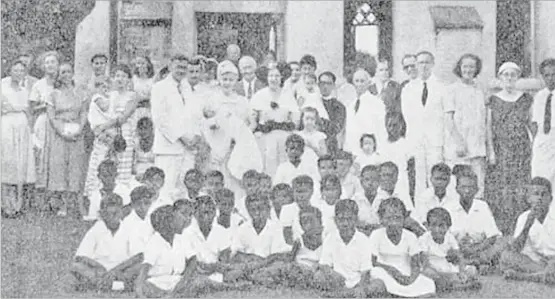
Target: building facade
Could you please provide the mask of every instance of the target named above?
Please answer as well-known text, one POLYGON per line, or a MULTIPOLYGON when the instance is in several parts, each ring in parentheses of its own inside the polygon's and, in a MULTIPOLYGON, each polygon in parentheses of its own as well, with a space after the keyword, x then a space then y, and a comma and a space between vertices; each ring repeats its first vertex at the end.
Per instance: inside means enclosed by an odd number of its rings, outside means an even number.
POLYGON ((124 0, 118 3, 116 11, 111 10, 109 1, 97 1, 94 9, 78 26, 76 40, 76 79, 87 78, 90 71, 90 57, 96 53, 108 53, 110 49, 110 34, 117 36, 117 53, 113 53, 119 62, 126 62, 137 53, 148 53, 157 68, 163 66, 173 53, 195 54, 200 53, 219 58, 224 56, 226 44, 237 43, 245 54, 252 55, 258 60, 270 49, 276 51, 279 60, 298 60, 304 53, 316 56, 319 71, 329 70, 341 75, 356 51, 364 51, 374 55, 386 55, 391 58, 393 77, 402 79, 401 60, 404 54, 427 50, 436 54, 436 74, 448 81, 454 79, 451 70, 458 57, 467 52, 478 54, 484 61, 482 77, 486 81, 494 78, 496 67, 506 60, 512 60, 522 65, 527 76, 537 76, 537 65, 542 59, 555 56, 555 40, 552 36, 555 32, 555 2, 535 0, 417 1, 388 0, 302 1, 200 1, 124 0), (109 20, 112 12, 117 18, 117 28, 111 28, 109 20))

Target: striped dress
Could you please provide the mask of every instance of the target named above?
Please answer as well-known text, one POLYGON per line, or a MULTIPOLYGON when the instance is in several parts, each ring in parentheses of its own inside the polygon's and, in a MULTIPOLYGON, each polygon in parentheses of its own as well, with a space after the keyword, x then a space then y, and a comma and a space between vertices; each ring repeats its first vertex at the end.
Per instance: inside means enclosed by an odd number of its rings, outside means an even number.
MULTIPOLYGON (((122 126, 122 133, 127 145, 125 151, 117 154, 118 174, 116 183, 119 184, 129 185, 132 180, 133 156, 135 140, 134 136, 135 134, 136 115, 134 113, 122 126)), ((125 92, 121 94, 116 91, 110 92, 110 97, 115 106, 115 110, 116 114, 123 114, 125 110, 127 103, 135 99, 135 93, 130 91, 125 92)))

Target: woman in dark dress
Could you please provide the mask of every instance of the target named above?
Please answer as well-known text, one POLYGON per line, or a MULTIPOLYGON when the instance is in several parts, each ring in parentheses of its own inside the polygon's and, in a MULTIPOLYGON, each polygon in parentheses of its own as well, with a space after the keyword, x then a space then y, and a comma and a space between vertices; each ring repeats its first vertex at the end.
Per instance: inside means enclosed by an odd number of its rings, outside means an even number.
POLYGON ((529 182, 531 174, 531 127, 530 110, 533 99, 532 95, 516 90, 515 85, 521 74, 520 67, 513 62, 506 62, 499 68, 498 75, 502 85, 502 90, 489 98, 488 107, 491 114, 494 157, 490 159, 490 169, 488 180, 486 198, 491 208, 499 228, 504 235, 512 234, 518 216, 525 208, 523 193, 525 185, 529 182))

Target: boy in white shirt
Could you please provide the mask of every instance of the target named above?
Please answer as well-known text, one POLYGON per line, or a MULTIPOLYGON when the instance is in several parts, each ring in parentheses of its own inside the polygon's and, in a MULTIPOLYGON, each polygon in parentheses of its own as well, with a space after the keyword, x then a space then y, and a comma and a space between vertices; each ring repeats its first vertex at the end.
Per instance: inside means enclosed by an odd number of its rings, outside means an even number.
POLYGON ((152 225, 155 232, 148 242, 144 255, 144 261, 139 274, 135 282, 135 291, 139 297, 176 297, 176 295, 181 295, 186 297, 191 293, 189 289, 194 279, 194 274, 196 266, 194 254, 189 243, 184 241, 180 235, 183 231, 186 225, 185 218, 174 206, 165 205, 156 209, 150 216, 152 225))
POLYGON ((234 214, 235 198, 234 193, 229 189, 225 188, 220 192, 215 193, 217 194, 211 195, 215 200, 217 208, 217 223, 223 227, 227 229, 231 228, 233 212, 234 214))
POLYGON ((145 172, 143 176, 143 184, 153 190, 156 194, 155 200, 153 201, 148 213, 149 215, 155 210, 159 207, 166 205, 172 205, 174 201, 173 195, 162 192, 165 181, 165 175, 164 171, 160 168, 156 167, 149 167, 145 172))
POLYGON ((246 171, 243 175, 241 183, 243 189, 246 195, 244 197, 238 198, 235 202, 235 208, 231 217, 231 224, 234 228, 240 225, 244 222, 250 220, 249 217, 245 202, 247 196, 253 196, 258 193, 259 187, 259 173, 255 170, 250 170, 246 171))
POLYGON ((292 245, 294 241, 302 234, 298 217, 300 209, 310 206, 314 191, 314 183, 311 177, 304 174, 293 179, 292 186, 294 203, 283 206, 280 217, 280 221, 283 228, 283 233, 286 243, 292 245))
POLYGON ((335 206, 335 221, 338 229, 335 233, 331 233, 324 239, 321 256, 317 272, 314 276, 315 283, 318 285, 319 289, 325 290, 324 297, 357 297, 368 298, 385 292, 385 286, 381 281, 372 279, 370 275, 372 267, 372 263, 370 250, 371 246, 368 237, 356 230, 358 207, 355 201, 347 199, 338 202, 335 206))
POLYGON ((291 184, 292 179, 300 175, 306 175, 311 176, 314 180, 318 173, 317 161, 312 161, 309 159, 303 159, 303 156, 305 144, 304 139, 300 136, 296 134, 292 134, 287 137, 285 145, 288 161, 284 162, 279 165, 273 178, 274 184, 284 183, 291 184))
POLYGON ((124 218, 121 225, 124 230, 128 232, 128 246, 130 254, 133 255, 143 253, 150 238, 154 233, 154 231, 147 216, 149 210, 153 200, 155 199, 156 193, 151 189, 145 186, 141 186, 134 188, 130 195, 131 199, 131 206, 132 210, 129 215, 124 218))
POLYGON ((91 197, 90 195, 89 211, 88 215, 84 217, 84 220, 91 221, 97 219, 99 212, 101 200, 108 194, 114 193, 120 195, 123 201, 123 205, 128 205, 130 201, 129 194, 129 190, 126 185, 120 184, 116 184, 117 175, 118 175, 116 162, 111 160, 104 160, 99 165, 97 169, 98 174, 97 175, 101 185, 100 190, 92 192, 91 197))
POLYGON ((481 200, 475 199, 478 189, 478 180, 476 175, 472 170, 468 169, 458 174, 456 181, 457 183, 456 189, 459 196, 459 200, 450 202, 443 207, 450 212, 452 223, 451 231, 457 240, 466 263, 477 267, 481 266, 486 271, 496 264, 501 253, 508 241, 507 239, 502 237, 501 233, 498 228, 492 213, 487 203, 481 200))
POLYGON ((214 170, 209 172, 208 171, 205 176, 203 189, 207 192, 219 192, 224 188, 225 184, 225 180, 224 176, 220 171, 214 170))
POLYGON ((232 239, 231 248, 231 261, 237 265, 237 269, 227 274, 230 282, 236 280, 245 280, 264 285, 270 285, 276 283, 275 278, 277 273, 281 273, 285 265, 293 260, 293 256, 291 250, 291 246, 287 245, 283 237, 280 223, 270 218, 270 200, 268 196, 264 194, 247 196, 246 200, 246 204, 251 221, 246 222, 239 226, 232 239))
POLYGON ((451 177, 451 169, 446 163, 438 163, 431 168, 431 180, 432 187, 428 188, 421 194, 415 198, 415 208, 411 216, 419 223, 424 223, 426 220, 426 216, 429 210, 438 207, 444 207, 446 203, 457 200, 456 195, 450 192, 451 188, 448 188, 451 177))
POLYGON ((139 274, 140 265, 143 260, 143 254, 141 253, 131 256, 129 251, 128 242, 129 231, 125 231, 121 225, 122 209, 122 199, 119 195, 111 193, 105 196, 100 203, 100 218, 84 236, 76 252, 74 261, 70 271, 78 281, 76 286, 78 290, 89 289, 98 289, 102 290, 119 289, 132 289, 132 284, 135 278, 139 274))
POLYGON ((555 282, 555 205, 553 205, 552 185, 547 179, 540 177, 535 177, 532 180, 528 189, 527 201, 530 205, 530 209, 521 214, 518 219, 514 235, 507 249, 502 253, 500 262, 502 270, 506 279, 518 280, 554 284, 555 282))
POLYGON ((359 209, 357 229, 370 237, 371 232, 381 226, 377 210, 378 206, 374 204, 377 197, 377 193, 380 183, 380 167, 375 165, 367 165, 361 170, 360 181, 363 188, 363 194, 358 194, 354 199, 357 203, 359 209))
POLYGON ((332 174, 333 175, 328 175, 323 178, 320 184, 320 192, 322 199, 318 203, 316 207, 320 210, 322 215, 323 233, 323 237, 326 238, 329 233, 337 229, 335 225, 335 206, 337 202, 341 199, 342 193, 341 183, 338 177, 332 174))

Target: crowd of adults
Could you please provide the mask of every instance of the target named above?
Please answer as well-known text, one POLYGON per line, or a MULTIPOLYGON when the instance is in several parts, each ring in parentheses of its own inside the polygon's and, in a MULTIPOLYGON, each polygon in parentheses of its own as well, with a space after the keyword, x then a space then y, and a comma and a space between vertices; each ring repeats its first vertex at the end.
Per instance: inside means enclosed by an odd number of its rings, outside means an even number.
POLYGON ((513 62, 504 62, 497 72, 501 89, 493 93, 476 82, 482 68, 482 60, 474 54, 465 54, 452 64, 457 81, 448 84, 433 74, 435 58, 432 53, 425 51, 404 56, 401 63, 407 79, 400 83, 391 80, 391 60, 378 56, 375 70, 361 66, 339 85, 334 73, 320 69, 313 55, 305 55, 297 61, 280 62, 271 51, 259 65, 251 56, 242 56, 237 45, 229 45, 226 60, 220 62, 203 56, 173 56, 168 66, 157 71, 147 56, 138 55, 130 65, 118 65, 107 72, 109 61, 106 55, 98 54, 91 57, 92 74, 86 82, 73 82, 74 67, 55 52, 42 53, 35 63, 43 68, 44 77, 38 79, 29 75, 28 70, 33 60, 33 55, 23 54, 11 64, 9 76, 2 79, 2 214, 6 217, 16 217, 26 210, 53 211, 62 216, 71 212, 89 219, 96 219, 99 200, 94 198, 102 186, 96 170, 102 161, 112 158, 118 166, 116 186, 129 190, 141 180, 145 170, 154 165, 162 169, 166 177, 162 193, 169 200, 182 196, 184 175, 189 169, 196 168, 205 173, 212 170, 220 171, 226 179, 226 185, 240 199, 244 194, 240 182, 245 172, 251 169, 270 175, 274 183, 289 182, 298 174, 305 172, 319 183, 318 158, 350 153, 355 163, 349 171, 357 176, 364 165, 393 161, 400 169, 396 192, 409 194, 413 199, 429 187, 432 166, 444 161, 448 166, 469 165, 479 178, 479 195, 489 203, 501 232, 508 233, 513 230, 517 217, 525 208, 522 189, 535 176, 542 176, 555 183, 555 131, 551 130, 553 109, 552 96, 555 85, 555 59, 546 59, 538 67, 546 87, 533 95, 518 90, 515 86, 521 75, 521 68, 513 62), (285 142, 292 133, 301 136, 306 147, 297 169, 279 170, 279 165, 289 160, 285 142))

